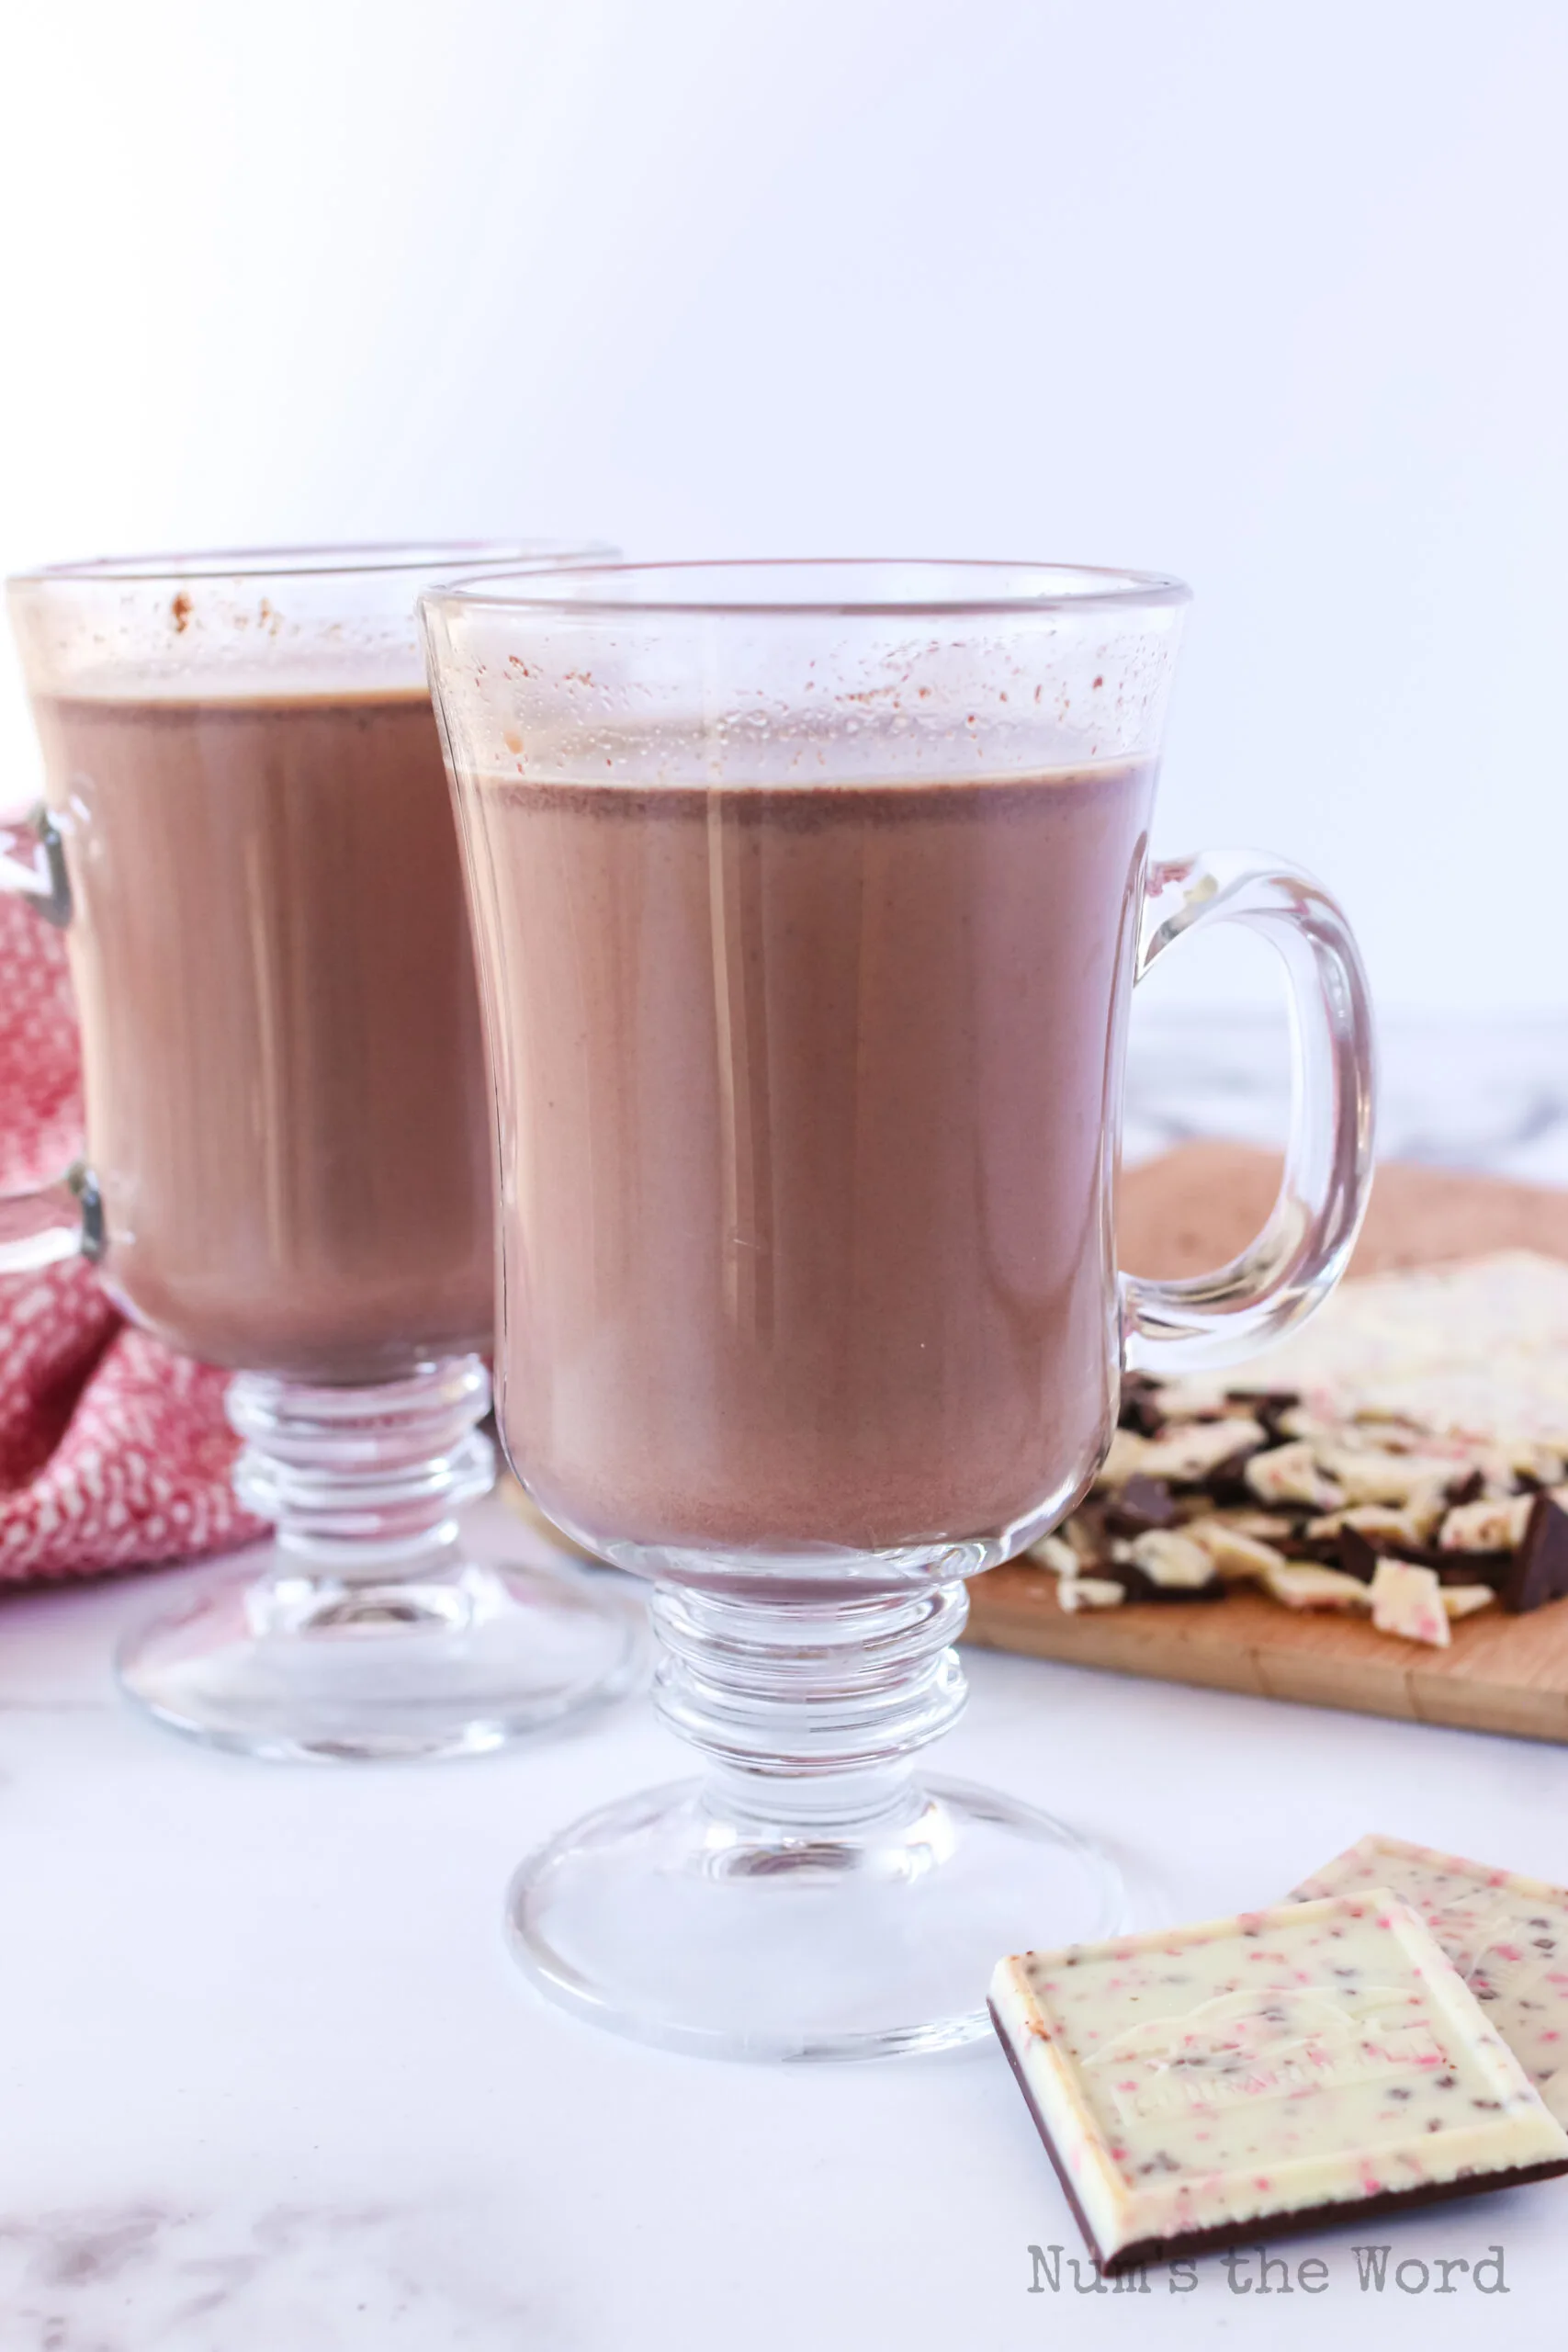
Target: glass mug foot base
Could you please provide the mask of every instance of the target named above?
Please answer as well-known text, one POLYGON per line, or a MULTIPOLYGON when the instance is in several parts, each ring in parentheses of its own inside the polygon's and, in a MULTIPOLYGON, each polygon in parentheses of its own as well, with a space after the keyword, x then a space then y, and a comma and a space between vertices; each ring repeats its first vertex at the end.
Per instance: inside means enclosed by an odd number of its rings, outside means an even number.
POLYGON ((513 1953, 546 1995, 604 2027, 645 2041, 696 2054, 769 2061, 870 2058, 953 2049, 989 2032, 985 1994, 996 1962, 1010 1951, 1093 1939, 1116 1930, 1122 1919, 1122 1880, 1108 1857, 1061 1822, 987 1789, 934 1779, 910 1790, 896 1817, 855 1829, 771 1831, 716 1811, 710 1783, 695 1781, 653 1790, 593 1813, 526 1860, 510 1886, 505 1917, 513 1953))
POLYGON ((643 1656, 642 1611, 634 1600, 564 1571, 467 1563, 425 1577, 343 1581, 292 1577, 282 1560, 272 1574, 224 1575, 126 1639, 116 1661, 126 1693, 164 1726, 214 1747, 277 1760, 399 1760, 485 1754, 620 1695, 637 1680, 643 1656))

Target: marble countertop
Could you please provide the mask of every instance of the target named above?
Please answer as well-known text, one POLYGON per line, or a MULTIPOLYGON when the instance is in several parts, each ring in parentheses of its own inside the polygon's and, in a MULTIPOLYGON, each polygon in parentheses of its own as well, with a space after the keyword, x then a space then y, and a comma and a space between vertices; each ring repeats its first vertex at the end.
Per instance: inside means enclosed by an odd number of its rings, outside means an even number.
MULTIPOLYGON (((1149 2297, 1032 2289, 1031 2245, 1082 2251, 1009 2072, 994 2050, 860 2068, 761 2069, 681 2059, 604 2037, 544 2004, 513 1967, 500 1936, 502 1890, 521 1854, 585 1808, 687 1768, 640 1700, 579 1733, 491 1760, 426 1767, 281 1768, 203 1753, 155 1731, 117 1701, 107 1663, 117 1634, 154 1602, 149 1578, 8 1600, 0 1616, 0 2352, 772 2352, 1024 2351, 1067 2333, 1076 2345, 1447 2342, 1476 2326, 1543 2340, 1568 2303, 1568 2183, 1278 2243, 1277 2252, 1328 2263, 1324 2292, 1241 2292, 1251 2273, 1207 2262, 1190 2293, 1152 2272, 1149 2297), (1447 2299, 1415 2268, 1363 2290, 1353 2247, 1371 2243, 1416 2265, 1503 2249, 1507 2299, 1478 2293, 1462 2271, 1447 2299)), ((970 1653, 971 1709, 943 1748, 943 1768, 1061 1810, 1112 1849, 1128 1876, 1135 1925, 1197 1917, 1266 1902, 1371 1827, 1568 1882, 1568 1749, 1379 1721, 970 1653)), ((1568 1023, 1455 1043, 1413 1031, 1386 1052, 1385 1148, 1568 1180, 1568 1023)), ((1186 1132, 1277 1133, 1277 1035, 1187 1023, 1145 1023, 1134 1044, 1130 1132, 1138 1150, 1186 1132)), ((493 1500, 474 1516, 482 1546, 526 1553, 534 1539, 493 1500)))

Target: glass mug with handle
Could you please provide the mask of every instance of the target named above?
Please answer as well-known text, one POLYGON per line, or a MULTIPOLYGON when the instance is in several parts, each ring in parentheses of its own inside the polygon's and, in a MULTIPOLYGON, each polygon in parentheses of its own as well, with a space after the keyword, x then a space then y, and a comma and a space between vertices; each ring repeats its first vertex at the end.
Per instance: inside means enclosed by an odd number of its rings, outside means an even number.
POLYGON ((10 835, 3 878, 64 927, 83 1031, 86 1160, 69 1179, 0 1207, 0 1267, 35 1266, 85 1250, 124 1312, 184 1352, 234 1370, 229 1415, 244 1442, 235 1477, 244 1503, 277 1528, 266 1568, 222 1577, 130 1639, 119 1662, 124 1687, 164 1723, 219 1745, 270 1756, 403 1757, 486 1749, 620 1687, 636 1648, 626 1608, 567 1577, 476 1562, 459 1539, 456 1510, 491 1485, 493 1451, 477 1427, 488 1409, 494 1248, 488 1080, 452 809, 418 637, 416 591, 453 570, 608 552, 526 543, 229 553, 56 567, 10 582, 11 613, 46 760, 45 807, 10 835))
POLYGON ((610 1804, 525 1862, 508 1898, 514 1949, 548 1993, 613 2028, 667 2045, 750 2056, 818 2057, 943 2047, 982 2033, 987 1973, 1006 1951, 1084 1938, 1113 1926, 1120 1901, 1111 1866, 1066 1825, 995 1792, 926 1778, 915 1759, 959 1713, 965 1579, 1050 1529, 1086 1489, 1109 1447, 1122 1363, 1184 1371, 1241 1357, 1309 1312, 1344 1269, 1370 1181, 1372 1037, 1361 963, 1335 901, 1287 861, 1240 854, 1148 864, 1150 806, 1187 591, 1169 579, 1063 567, 839 561, 614 567, 456 584, 422 599, 434 684, 460 811, 498 1111, 502 1270, 497 1408, 510 1457, 547 1512, 592 1547, 653 1579, 660 1712, 707 1760, 704 1778, 610 1804), (1124 1027, 1132 985, 1179 936, 1227 921, 1259 930, 1283 956, 1297 1035, 1294 1116, 1281 1194, 1255 1245, 1206 1279, 1159 1283, 1118 1273, 1113 1238, 1124 1027))

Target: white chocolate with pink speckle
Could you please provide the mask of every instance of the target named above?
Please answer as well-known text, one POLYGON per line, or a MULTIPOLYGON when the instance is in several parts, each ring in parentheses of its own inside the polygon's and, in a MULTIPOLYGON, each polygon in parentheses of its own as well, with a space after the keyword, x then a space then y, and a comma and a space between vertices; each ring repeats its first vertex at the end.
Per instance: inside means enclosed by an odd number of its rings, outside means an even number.
POLYGON ((1427 1566, 1383 1558, 1378 1560, 1369 1592, 1374 1629, 1438 1646, 1448 1646, 1451 1641, 1450 1623, 1437 1574, 1427 1566))
POLYGON ((1545 2110, 1522 2070, 1425 1927, 1405 1904, 1378 1889, 1190 1927, 1002 1961, 992 1978, 991 2006, 1045 2139, 1102 2266, 1239 2225, 1287 2226, 1292 2215, 1388 2195, 1442 2194, 1457 2182, 1541 2165, 1568 2170, 1568 2132, 1545 2110))
POLYGON ((1373 1835, 1366 1838, 1302 1883, 1296 1900, 1388 1887, 1417 1912, 1558 2120, 1568 2125, 1568 1890, 1391 1838, 1373 1835))

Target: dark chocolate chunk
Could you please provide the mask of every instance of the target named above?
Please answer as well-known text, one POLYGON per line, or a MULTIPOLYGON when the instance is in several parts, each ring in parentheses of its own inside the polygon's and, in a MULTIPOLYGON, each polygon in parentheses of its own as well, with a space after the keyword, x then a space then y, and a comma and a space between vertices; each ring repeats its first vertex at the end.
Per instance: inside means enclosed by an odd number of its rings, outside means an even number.
POLYGON ((1429 1544, 1382 1538, 1377 1540, 1386 1555, 1411 1565, 1430 1567, 1438 1573, 1439 1580, 1459 1584, 1474 1583, 1487 1580, 1483 1571, 1486 1562, 1496 1559, 1506 1560, 1509 1555, 1458 1554, 1429 1544), (1445 1572, 1456 1564, 1477 1563, 1474 1567, 1464 1566, 1464 1572, 1445 1576, 1445 1572))
POLYGON ((1504 1608, 1512 1613, 1525 1613, 1555 1600, 1568 1598, 1568 1517, 1548 1494, 1539 1494, 1532 1503, 1525 1532, 1499 1590, 1504 1608))
POLYGON ((1257 1449, 1246 1448, 1222 1461, 1208 1473, 1202 1482, 1203 1489, 1217 1507, 1228 1508, 1258 1507, 1259 1498, 1247 1484, 1245 1476, 1246 1466, 1257 1449))
POLYGON ((1461 1553, 1413 1543, 1404 1543, 1381 1534, 1371 1534, 1354 1527, 1344 1527, 1333 1540, 1337 1566, 1367 1584, 1372 1580, 1379 1559, 1387 1558, 1436 1570, 1440 1585, 1455 1587, 1486 1584, 1497 1589, 1512 1563, 1512 1555, 1493 1553, 1461 1553))
POLYGON ((1456 1477, 1449 1483, 1445 1489, 1445 1496, 1449 1504, 1453 1507, 1467 1505, 1482 1498, 1486 1482, 1480 1468, 1472 1468, 1469 1473, 1456 1477))
MULTIPOLYGON (((1106 1524, 1106 1504, 1100 1498, 1082 1502, 1071 1515, 1070 1527, 1081 1541, 1073 1543, 1072 1548, 1078 1554, 1080 1572, 1098 1575, 1111 1559, 1111 1539, 1106 1524)), ((1067 1529, 1060 1531, 1066 1536, 1067 1529)))
POLYGON ((1338 1566, 1343 1572, 1369 1584, 1372 1581, 1379 1560, 1387 1555, 1381 1544, 1356 1527, 1342 1527, 1336 1539, 1338 1566))
POLYGON ((1198 1586, 1159 1584, 1134 1563, 1116 1562, 1102 1569, 1097 1568, 1095 1574, 1121 1585, 1128 1603, 1149 1602, 1162 1604, 1218 1601, 1224 1598, 1227 1589, 1216 1572, 1206 1583, 1198 1586))
POLYGON ((1159 1400, 1159 1385, 1143 1374, 1127 1374, 1122 1376, 1119 1414, 1119 1426, 1148 1438, 1156 1437, 1164 1424, 1165 1415, 1159 1400))
POLYGON ((1427 1563, 1436 1567, 1440 1586, 1460 1586, 1485 1584, 1500 1591, 1514 1566, 1514 1555, 1505 1552, 1470 1553, 1449 1550, 1432 1553, 1427 1563))
POLYGON ((1103 1523, 1112 1535, 1131 1537, 1151 1531, 1170 1528, 1179 1515, 1168 1485, 1164 1481, 1135 1474, 1106 1501, 1103 1523))

